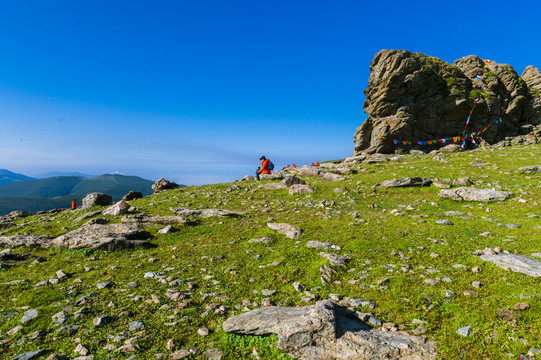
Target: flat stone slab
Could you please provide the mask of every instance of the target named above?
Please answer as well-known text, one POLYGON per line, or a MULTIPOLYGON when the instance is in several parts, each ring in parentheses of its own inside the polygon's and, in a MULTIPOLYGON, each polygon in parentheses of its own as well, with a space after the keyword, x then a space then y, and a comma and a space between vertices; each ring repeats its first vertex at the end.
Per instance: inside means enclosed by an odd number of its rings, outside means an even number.
POLYGON ((541 277, 541 262, 522 255, 506 254, 498 254, 496 255, 481 255, 480 258, 485 261, 489 261, 494 263, 497 266, 505 269, 509 269, 514 272, 519 272, 530 276, 537 277, 541 277))
POLYGON ((533 165, 535 166, 530 166, 520 167, 519 169, 520 171, 531 172, 541 172, 541 165, 533 165))
POLYGON ((269 183, 258 186, 262 189, 271 190, 286 189, 288 186, 285 184, 281 182, 279 183, 269 183))
POLYGON ((220 209, 194 209, 196 210, 185 208, 171 208, 171 211, 177 215, 184 217, 189 216, 201 217, 205 218, 212 217, 236 217, 241 216, 245 213, 236 211, 220 209))
POLYGON ((50 247, 50 243, 53 238, 45 235, 16 235, 9 237, 0 237, 0 247, 12 248, 25 247, 41 247, 46 248, 50 247))
POLYGON ((352 311, 329 300, 318 301, 315 305, 302 307, 270 307, 262 308, 227 319, 222 326, 224 331, 239 334, 259 335, 276 334, 279 339, 275 346, 294 358, 302 360, 324 360, 328 359, 357 360, 390 359, 426 360, 437 359, 436 343, 423 337, 413 336, 401 331, 387 332, 373 328, 364 322, 352 311))
POLYGON ((67 249, 77 249, 86 248, 103 250, 108 251, 116 251, 120 250, 148 244, 146 239, 150 237, 150 234, 140 229, 136 225, 126 224, 113 224, 109 225, 96 224, 92 225, 85 225, 78 229, 56 238, 49 243, 51 247, 67 249))
POLYGON ((169 216, 147 215, 137 214, 135 215, 127 215, 121 218, 121 222, 127 224, 133 224, 141 226, 147 226, 151 227, 153 226, 168 225, 183 224, 187 223, 186 217, 178 216, 169 216))
POLYGON ((431 184, 433 181, 427 178, 417 177, 406 177, 401 179, 396 179, 386 180, 379 184, 379 186, 384 188, 397 187, 414 187, 427 186, 431 184))
POLYGON ((443 198, 447 198, 458 201, 475 201, 479 202, 502 201, 508 199, 512 194, 511 192, 499 191, 491 189, 481 189, 470 187, 460 187, 460 188, 445 190, 440 190, 439 196, 443 198))

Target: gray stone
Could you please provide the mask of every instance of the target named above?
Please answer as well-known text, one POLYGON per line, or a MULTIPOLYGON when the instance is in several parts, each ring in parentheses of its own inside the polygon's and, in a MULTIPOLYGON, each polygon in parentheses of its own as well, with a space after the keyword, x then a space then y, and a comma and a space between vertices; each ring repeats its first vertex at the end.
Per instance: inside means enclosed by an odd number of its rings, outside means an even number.
POLYGON ((296 184, 304 185, 305 183, 305 181, 299 178, 294 175, 287 175, 282 181, 282 183, 288 187, 292 186, 293 185, 298 185, 296 184))
POLYGON ((346 180, 346 178, 345 176, 333 173, 324 173, 322 177, 323 180, 329 182, 334 182, 346 180))
POLYGON ((112 197, 109 195, 103 193, 95 192, 96 193, 92 193, 85 196, 82 201, 82 205, 81 209, 85 210, 91 208, 95 206, 106 206, 110 205, 112 201, 112 197))
POLYGON ((453 225, 453 223, 449 220, 436 220, 436 224, 443 225, 453 225))
POLYGON ((297 194, 305 194, 314 193, 315 191, 313 188, 308 185, 296 184, 289 187, 289 193, 290 195, 297 194))
POLYGON ((97 288, 99 289, 110 288, 115 285, 115 283, 111 281, 104 281, 106 282, 101 282, 97 284, 97 288))
POLYGON ((23 324, 37 317, 38 313, 37 309, 30 309, 26 311, 25 312, 22 319, 19 321, 23 324))
POLYGON ((219 349, 215 348, 210 348, 206 350, 202 353, 207 357, 208 360, 221 360, 223 356, 223 354, 219 349))
POLYGON ((159 178, 152 186, 152 191, 153 189, 155 193, 161 192, 167 190, 174 189, 179 187, 179 185, 174 182, 167 180, 163 178, 159 178))
POLYGON ((282 183, 267 183, 259 186, 260 189, 273 190, 286 189, 287 187, 288 186, 282 183))
POLYGON ((348 262, 351 258, 348 255, 344 256, 336 254, 322 252, 317 255, 324 257, 328 260, 329 260, 331 266, 346 267, 348 262))
POLYGON ((480 202, 501 201, 505 200, 510 197, 513 193, 502 191, 498 191, 490 189, 482 189, 461 187, 456 189, 440 190, 439 196, 443 198, 447 198, 458 201, 475 201, 480 202))
POLYGON ((45 350, 38 350, 36 351, 28 352, 18 355, 17 356, 12 359, 14 360, 28 360, 35 359, 47 353, 47 351, 45 350))
POLYGON ((98 327, 104 326, 112 322, 113 320, 114 319, 110 316, 100 316, 93 319, 93 324, 98 327))
POLYGON ((8 237, 0 237, 0 246, 5 247, 13 248, 24 247, 39 247, 46 248, 51 247, 50 244, 53 238, 46 235, 16 235, 8 237))
POLYGON ((436 343, 421 337, 412 336, 404 332, 386 332, 374 329, 357 319, 353 312, 329 300, 319 301, 316 305, 301 307, 274 307, 262 308, 230 318, 224 322, 222 327, 224 331, 240 334, 265 335, 273 333, 277 335, 279 339, 275 346, 289 355, 302 360, 347 359, 357 359, 361 360, 390 358, 397 359, 435 359, 437 355, 436 350, 436 343))
POLYGON ((251 239, 247 242, 250 243, 262 243, 266 244, 271 243, 275 240, 271 237, 267 236, 264 237, 251 239))
POLYGON ((452 185, 455 186, 469 186, 474 184, 469 177, 463 177, 465 178, 460 178, 453 180, 452 185))
POLYGON ((194 210, 186 208, 171 208, 171 211, 177 215, 185 217, 190 216, 201 217, 205 218, 212 217, 236 217, 241 216, 245 213, 241 212, 221 209, 200 209, 194 210))
POLYGON ((530 166, 520 167, 519 169, 520 171, 529 172, 541 172, 541 165, 533 165, 535 166, 530 166))
POLYGON ((72 334, 78 331, 81 327, 80 325, 65 325, 58 329, 57 332, 60 333, 72 334))
POLYGON ((267 226, 271 229, 276 231, 282 234, 291 239, 295 239, 295 240, 299 239, 302 232, 302 229, 296 226, 285 223, 267 223, 267 226))
POLYGON ((472 329, 470 325, 466 326, 457 330, 456 331, 457 334, 466 337, 470 337, 471 335, 472 329))
POLYGON ((135 215, 127 215, 121 218, 121 222, 125 224, 132 224, 140 226, 147 226, 151 227, 163 225, 167 225, 184 224, 187 222, 186 218, 179 216, 168 216, 150 215, 146 215, 139 214, 135 215))
POLYGON ((138 321, 134 321, 129 323, 129 330, 133 331, 134 330, 144 330, 145 328, 145 326, 143 322, 139 320, 138 321))
POLYGON ((128 213, 130 206, 128 203, 123 200, 121 200, 103 211, 102 214, 105 215, 119 215, 128 213))
POLYGON ((399 187, 412 187, 429 186, 432 182, 429 178, 414 177, 404 177, 406 178, 386 180, 379 184, 379 186, 384 188, 399 187))
POLYGON ((326 243, 315 241, 309 240, 311 241, 308 241, 306 246, 309 248, 321 249, 325 250, 329 250, 333 249, 332 245, 328 243, 326 243))
POLYGON ((159 230, 158 233, 162 234, 166 234, 170 232, 172 228, 172 226, 171 225, 167 225, 166 227, 159 230))
POLYGON ((141 192, 137 191, 130 191, 129 193, 124 196, 122 200, 125 201, 129 201, 141 198, 143 198, 143 194, 141 192))
POLYGON ((494 263, 497 266, 505 269, 509 269, 515 272, 523 273, 524 274, 535 277, 541 277, 541 262, 537 260, 532 259, 522 255, 507 254, 501 253, 496 255, 481 255, 480 258, 485 261, 489 261, 494 263))

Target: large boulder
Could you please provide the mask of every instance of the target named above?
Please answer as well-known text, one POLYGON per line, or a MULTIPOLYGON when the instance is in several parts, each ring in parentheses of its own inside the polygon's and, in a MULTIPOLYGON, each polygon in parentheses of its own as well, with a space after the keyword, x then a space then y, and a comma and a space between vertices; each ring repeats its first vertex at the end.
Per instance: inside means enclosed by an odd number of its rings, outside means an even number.
POLYGON ((153 189, 155 193, 171 189, 174 189, 179 187, 179 185, 174 182, 167 180, 163 178, 159 178, 152 186, 152 190, 153 189))
POLYGON ((390 359, 421 360, 435 360, 437 355, 435 342, 422 337, 413 336, 404 331, 388 332, 373 328, 361 320, 356 313, 329 300, 325 300, 316 303, 316 305, 300 307, 267 307, 258 309, 229 318, 223 323, 222 327, 225 332, 240 334, 259 335, 276 334, 279 339, 275 346, 294 358, 302 360, 323 360, 332 359, 355 360, 390 359))
POLYGON ((460 187, 460 188, 445 190, 440 190, 439 196, 443 198, 447 198, 458 201, 475 201, 480 202, 501 201, 505 200, 510 197, 512 193, 504 191, 499 191, 491 189, 481 189, 469 187, 460 187))
POLYGON ((294 175, 287 175, 282 181, 282 183, 289 187, 293 185, 298 185, 296 184, 304 185, 305 183, 305 181, 304 180, 299 178, 294 175))
POLYGON ((353 155, 360 155, 364 153, 404 153, 417 148, 430 151, 446 145, 455 137, 463 133, 465 123, 477 97, 481 94, 481 88, 484 84, 486 96, 478 102, 471 116, 467 133, 480 131, 489 125, 492 125, 478 136, 478 140, 483 140, 491 144, 501 140, 508 136, 516 136, 520 134, 524 125, 532 127, 541 123, 540 99, 539 90, 535 91, 539 84, 539 70, 531 67, 524 73, 524 81, 510 65, 493 62, 488 63, 488 73, 477 81, 477 76, 484 74, 485 61, 474 54, 455 61, 453 65, 436 58, 419 53, 413 53, 403 50, 382 50, 375 55, 370 67, 371 72, 365 94, 364 110, 369 116, 357 129, 354 136, 355 147, 353 155), (431 145, 418 145, 417 141, 430 141, 431 145), (500 117, 504 121, 494 124, 500 117), (445 142, 433 140, 449 139, 445 142), (412 141, 405 144, 401 141, 412 141))
POLYGON ((289 187, 289 193, 290 195, 297 194, 303 194, 314 193, 315 191, 313 188, 308 185, 296 184, 289 187))
POLYGON ((103 193, 95 192, 96 193, 91 193, 85 196, 82 201, 82 205, 81 209, 85 210, 91 208, 95 206, 107 206, 111 204, 112 200, 112 196, 103 193))

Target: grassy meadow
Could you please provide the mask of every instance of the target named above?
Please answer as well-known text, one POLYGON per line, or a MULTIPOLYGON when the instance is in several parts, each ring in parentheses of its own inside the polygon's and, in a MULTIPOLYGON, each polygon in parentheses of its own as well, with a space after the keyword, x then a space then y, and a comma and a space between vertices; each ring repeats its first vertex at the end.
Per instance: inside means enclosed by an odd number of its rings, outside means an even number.
MULTIPOLYGON (((302 177, 316 192, 306 195, 289 195, 288 189, 264 190, 259 185, 277 180, 240 182, 181 188, 167 191, 129 202, 139 214, 172 215, 171 207, 216 208, 245 212, 241 217, 193 218, 189 224, 175 226, 169 234, 156 233, 164 226, 144 228, 153 235, 150 247, 107 253, 99 251, 20 248, 11 251, 32 254, 27 261, 10 264, 0 274, 0 358, 11 359, 20 354, 41 349, 48 351, 38 359, 45 359, 53 353, 69 358, 81 356, 73 351, 81 342, 96 359, 144 359, 169 358, 169 354, 192 349, 187 359, 208 359, 210 349, 218 349, 225 359, 254 359, 254 349, 260 359, 286 359, 290 358, 274 348, 275 336, 259 337, 226 334, 221 329, 221 323, 231 316, 260 307, 267 297, 278 306, 301 306, 315 304, 293 288, 293 282, 300 282, 321 299, 337 294, 343 297, 362 298, 375 304, 375 308, 357 308, 412 334, 416 331, 438 343, 439 359, 517 359, 531 349, 541 349, 541 288, 539 279, 498 268, 474 255, 474 251, 497 246, 511 253, 529 256, 541 252, 540 234, 541 175, 517 170, 522 166, 541 165, 541 149, 536 146, 518 146, 500 149, 433 155, 402 155, 403 161, 347 165, 359 172, 336 182, 327 182, 315 177, 302 177), (445 183, 468 175, 476 187, 512 191, 513 197, 505 201, 489 203, 459 202, 438 197, 438 187, 381 189, 373 186, 385 180, 412 176, 436 178, 445 183), (339 254, 352 256, 347 268, 336 268, 329 285, 322 284, 320 268, 329 262, 317 254, 323 250, 305 247, 309 239, 340 246, 339 254), (303 232, 298 242, 267 228, 267 222, 288 223, 302 228, 303 232), (60 333, 51 316, 63 311, 71 317, 64 325, 81 325, 75 333, 60 333), (504 320, 497 311, 526 301, 530 308, 520 311, 516 320, 504 320), (172 301, 165 296, 169 288, 177 288, 187 297, 180 301, 172 301), (20 321, 26 309, 38 309, 38 317, 21 325, 20 321), (97 328, 92 319, 106 315, 113 317, 112 323, 97 328), (58 269, 69 275, 58 282, 35 287, 38 283, 56 278, 58 269), (118 350, 129 338, 137 347, 132 353, 118 350), (455 331, 467 325, 472 327, 472 337, 459 336, 455 331), (247 243, 251 238, 274 237, 271 244, 247 243), (144 323, 144 330, 128 330, 129 324, 139 319, 144 323), (45 330, 44 336, 32 339, 27 336, 39 330, 45 330), (97 284, 106 281, 114 282, 110 288, 98 289, 97 284), (450 220, 453 225, 438 225, 436 220, 450 220), (273 296, 262 295, 264 289, 277 291, 273 296), (202 327, 210 330, 208 335, 197 334, 202 327), (72 316, 84 307, 83 316, 72 316), (144 278, 152 271, 159 277, 144 278), (435 280, 435 285, 426 284, 427 279, 435 280), (240 188, 229 191, 233 184, 240 188), (18 332, 9 332, 20 325, 18 332)), ((1 236, 20 234, 43 234, 57 236, 78 228, 91 218, 104 217, 111 223, 120 222, 121 217, 97 214, 78 222, 74 221, 92 209, 31 216, 17 220, 17 226, 2 230, 1 236)))

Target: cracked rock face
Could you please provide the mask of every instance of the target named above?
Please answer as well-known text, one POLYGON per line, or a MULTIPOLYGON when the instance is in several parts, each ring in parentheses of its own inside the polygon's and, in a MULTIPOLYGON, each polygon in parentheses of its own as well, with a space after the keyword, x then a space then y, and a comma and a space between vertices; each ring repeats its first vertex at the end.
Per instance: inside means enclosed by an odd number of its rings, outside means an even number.
MULTIPOLYGON (((364 153, 406 153, 414 149, 431 151, 447 144, 441 143, 427 146, 397 143, 378 138, 374 134, 397 140, 424 141, 459 136, 462 132, 475 98, 479 95, 482 82, 475 79, 484 72, 485 60, 473 55, 456 60, 452 65, 434 57, 402 50, 382 50, 374 56, 370 67, 371 71, 367 87, 364 91, 366 98, 363 109, 369 116, 357 129, 354 136, 354 156, 364 153)), ((481 130, 501 117, 503 122, 492 126, 478 138, 492 144, 502 140, 507 136, 517 136, 533 130, 524 126, 533 127, 541 123, 541 100, 539 93, 541 79, 538 69, 529 66, 521 78, 510 65, 490 62, 488 66, 489 75, 483 77, 486 96, 477 104, 468 128, 473 132, 481 130)), ((535 141, 540 138, 535 134, 535 141)))
POLYGON ((460 187, 460 188, 445 190, 440 190, 439 196, 443 198, 447 198, 458 201, 476 201, 480 202, 501 201, 505 200, 510 197, 513 193, 502 191, 498 191, 490 189, 480 189, 469 187, 460 187))
POLYGON ((239 334, 264 335, 273 333, 277 335, 280 340, 274 345, 291 356, 303 360, 320 360, 333 359, 354 360, 391 359, 424 360, 435 359, 437 355, 435 342, 403 332, 385 332, 371 327, 356 317, 355 313, 329 300, 319 301, 316 305, 301 307, 271 307, 259 309, 230 318, 223 323, 223 331, 239 334))

